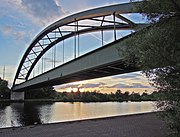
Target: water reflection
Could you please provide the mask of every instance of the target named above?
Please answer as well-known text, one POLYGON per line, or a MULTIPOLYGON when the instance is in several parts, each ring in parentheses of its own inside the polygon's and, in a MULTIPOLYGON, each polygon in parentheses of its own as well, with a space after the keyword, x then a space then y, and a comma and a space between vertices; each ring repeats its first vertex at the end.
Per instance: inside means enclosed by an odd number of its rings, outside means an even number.
POLYGON ((10 122, 6 119, 8 119, 10 113, 8 113, 9 108, 10 109, 9 105, 10 107, 10 103, 0 103, 0 127, 2 127, 1 124, 8 125, 10 125, 10 122))
POLYGON ((21 126, 37 124, 46 123, 58 122, 85 119, 101 117, 113 116, 118 115, 122 115, 138 113, 150 112, 156 110, 153 106, 153 102, 121 102, 123 103, 115 102, 93 103, 82 103, 78 102, 72 103, 57 102, 55 103, 5 103, 1 103, 0 106, 0 128, 4 127, 21 126))
POLYGON ((52 112, 52 107, 53 103, 44 103, 46 104, 40 103, 14 103, 8 104, 6 103, 2 103, 0 106, 0 127, 5 127, 22 126, 31 125, 36 124, 47 123, 51 120, 52 112))

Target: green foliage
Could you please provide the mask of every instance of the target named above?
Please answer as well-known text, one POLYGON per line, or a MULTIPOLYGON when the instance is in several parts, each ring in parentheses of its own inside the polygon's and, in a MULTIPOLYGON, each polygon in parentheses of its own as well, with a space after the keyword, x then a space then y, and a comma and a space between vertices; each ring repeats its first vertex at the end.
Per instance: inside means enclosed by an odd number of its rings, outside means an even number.
POLYGON ((133 101, 141 101, 141 97, 139 93, 135 93, 133 92, 130 96, 130 100, 133 101))
POLYGON ((61 92, 56 92, 53 87, 48 87, 44 88, 31 90, 26 91, 25 94, 25 98, 28 99, 41 100, 41 99, 53 101, 53 100, 56 101, 73 102, 77 101, 88 102, 99 102, 116 101, 120 102, 127 101, 155 101, 157 98, 152 95, 155 93, 150 94, 146 94, 146 97, 144 97, 145 95, 144 94, 140 95, 139 93, 134 93, 134 92, 131 94, 127 91, 123 93, 121 90, 118 90, 114 93, 109 94, 105 93, 104 94, 99 91, 96 91, 96 90, 92 92, 86 91, 88 92, 79 92, 81 91, 76 92, 70 91, 72 92, 65 92, 67 91, 61 92))
MULTIPOLYGON (((147 77, 160 94, 158 96, 155 93, 154 96, 158 97, 159 101, 156 106, 162 110, 163 110, 163 117, 170 127, 178 134, 176 135, 180 134, 180 38, 179 40, 180 32, 180 1, 172 0, 163 0, 165 1, 157 0, 144 0, 142 4, 137 7, 140 13, 146 16, 151 24, 151 26, 140 31, 128 39, 124 39, 122 47, 117 47, 118 51, 124 54, 125 60, 130 63, 134 63, 138 67, 145 73, 147 77)), ((146 98, 146 95, 144 93, 143 98, 146 98)))
POLYGON ((0 91, 6 90, 8 86, 8 82, 7 81, 0 78, 0 91))
POLYGON ((56 92, 53 87, 47 87, 45 88, 35 89, 26 91, 25 94, 25 99, 55 99, 56 97, 56 92))
POLYGON ((121 90, 118 90, 114 93, 110 93, 112 94, 103 93, 105 94, 98 92, 100 91, 88 92, 90 91, 84 92, 57 92, 56 95, 57 97, 55 98, 61 101, 68 102, 80 101, 85 102, 99 102, 116 101, 120 102, 127 101, 156 101, 159 96, 159 92, 154 92, 151 94, 144 94, 140 95, 139 93, 134 93, 134 92, 131 94, 127 91, 123 93, 121 90))
POLYGON ((7 81, 0 78, 0 99, 9 99, 10 97, 10 89, 8 87, 8 82, 7 81))
POLYGON ((133 62, 133 64, 136 60, 136 65, 141 68, 145 71, 153 69, 151 68, 159 67, 161 68, 167 66, 180 66, 180 55, 179 57, 180 49, 180 38, 179 40, 180 29, 178 28, 180 25, 180 21, 175 18, 172 18, 168 20, 168 21, 156 24, 149 28, 142 30, 128 39, 123 40, 123 46, 120 46, 116 48, 123 53, 121 54, 124 54, 125 58, 129 62, 133 62))
MULTIPOLYGON (((164 19, 166 19, 175 15, 179 14, 180 10, 180 1, 176 0, 162 0, 164 1, 160 0, 143 0, 143 3, 138 7, 137 8, 139 12, 140 13, 141 13, 148 18, 149 21, 153 23, 161 21, 164 19)), ((131 0, 132 2, 137 0, 131 0)))
POLYGON ((114 93, 106 94, 108 93, 101 93, 100 91, 96 91, 96 90, 92 92, 86 91, 88 92, 80 92, 79 90, 76 92, 72 92, 74 91, 69 92, 63 91, 65 92, 59 92, 55 91, 53 87, 48 87, 44 88, 36 89, 25 91, 25 99, 33 100, 38 101, 38 100, 51 101, 55 101, 74 102, 78 101, 87 102, 99 102, 116 101, 120 102, 127 101, 154 101, 157 99, 157 95, 155 98, 154 93, 150 94, 144 94, 140 95, 139 93, 134 93, 134 91, 131 95, 128 91, 124 92, 120 91, 122 90, 118 90, 114 93))

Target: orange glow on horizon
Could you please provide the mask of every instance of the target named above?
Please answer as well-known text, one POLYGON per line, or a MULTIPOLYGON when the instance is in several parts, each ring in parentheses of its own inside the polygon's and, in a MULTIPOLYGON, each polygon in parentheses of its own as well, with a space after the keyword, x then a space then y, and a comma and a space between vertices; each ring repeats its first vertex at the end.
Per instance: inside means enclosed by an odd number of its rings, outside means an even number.
POLYGON ((118 90, 122 90, 120 91, 125 92, 127 91, 131 93, 133 92, 142 94, 144 92, 152 93, 155 89, 150 85, 148 79, 139 72, 138 73, 136 72, 137 73, 125 74, 124 74, 120 77, 119 78, 117 74, 117 77, 107 77, 95 79, 82 81, 79 81, 67 84, 61 85, 54 88, 59 92, 64 92, 62 91, 71 92, 77 92, 78 90, 81 92, 85 92, 90 91, 88 92, 100 91, 101 93, 105 93, 110 94, 111 92, 114 93, 118 90), (133 75, 131 77, 127 76, 129 75, 133 75))
POLYGON ((133 92, 142 94, 144 92, 152 93, 154 90, 151 88, 148 89, 144 88, 133 88, 135 89, 129 88, 125 88, 127 89, 123 88, 122 89, 116 88, 106 88, 102 89, 98 88, 70 88, 72 87, 64 89, 59 90, 59 89, 56 91, 61 92, 67 91, 65 92, 73 92, 71 91, 76 92, 79 90, 81 92, 94 92, 94 91, 98 92, 98 91, 102 93, 106 93, 109 94, 114 93, 118 90, 121 90, 123 93, 127 91, 131 93, 130 94, 133 92))

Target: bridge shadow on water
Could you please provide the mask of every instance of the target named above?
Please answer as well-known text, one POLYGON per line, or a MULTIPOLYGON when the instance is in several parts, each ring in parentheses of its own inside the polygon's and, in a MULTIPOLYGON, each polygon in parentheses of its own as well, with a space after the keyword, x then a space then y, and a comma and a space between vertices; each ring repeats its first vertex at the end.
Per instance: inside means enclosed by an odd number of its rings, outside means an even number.
POLYGON ((0 106, 0 128, 3 127, 11 127, 20 126, 35 125, 40 124, 47 123, 51 120, 52 112, 52 107, 54 103, 47 103, 46 101, 46 104, 42 103, 32 103, 26 102, 24 103, 1 103, 0 106), (46 117, 41 117, 44 115, 46 115, 46 117))

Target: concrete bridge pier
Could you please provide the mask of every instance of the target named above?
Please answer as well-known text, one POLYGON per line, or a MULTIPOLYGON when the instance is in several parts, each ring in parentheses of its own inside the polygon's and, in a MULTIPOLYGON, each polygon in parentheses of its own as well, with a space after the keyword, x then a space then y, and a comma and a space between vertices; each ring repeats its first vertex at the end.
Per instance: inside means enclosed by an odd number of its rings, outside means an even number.
POLYGON ((11 101, 23 101, 24 99, 24 92, 20 91, 22 92, 15 92, 11 91, 11 101))

